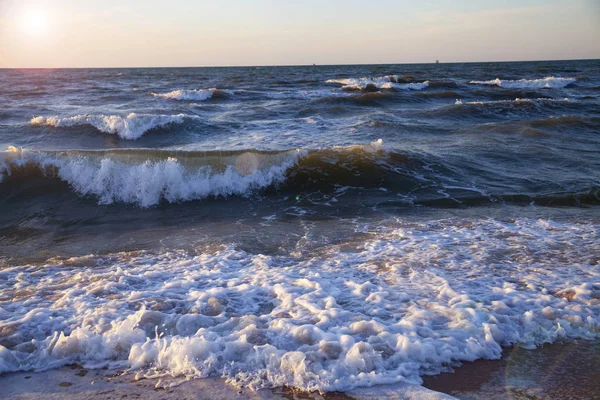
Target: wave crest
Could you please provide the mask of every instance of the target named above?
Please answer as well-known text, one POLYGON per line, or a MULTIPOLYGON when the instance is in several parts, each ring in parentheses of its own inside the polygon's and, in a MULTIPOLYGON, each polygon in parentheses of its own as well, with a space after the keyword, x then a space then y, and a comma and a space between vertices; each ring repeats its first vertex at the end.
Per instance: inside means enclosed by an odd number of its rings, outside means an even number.
POLYGON ((541 79, 527 80, 528 79, 512 80, 502 80, 498 78, 486 81, 470 81, 471 84, 487 85, 496 86, 504 88, 531 89, 554 88, 564 88, 577 81, 575 78, 570 78, 554 77, 552 76, 541 79))
POLYGON ((517 98, 513 100, 480 101, 476 101, 464 102, 460 99, 456 99, 455 105, 500 105, 525 104, 531 104, 548 102, 552 103, 569 102, 571 101, 567 98, 562 99, 542 98, 537 98, 533 99, 525 98, 517 98))
POLYGON ((393 75, 388 76, 367 78, 366 77, 360 78, 329 79, 325 83, 330 83, 341 84, 343 90, 368 90, 372 88, 379 89, 413 90, 421 90, 426 89, 429 85, 429 81, 422 82, 404 83, 399 82, 400 77, 393 75))
POLYGON ((158 93, 152 93, 153 96, 160 97, 167 99, 178 100, 205 101, 215 96, 222 95, 232 95, 233 91, 222 89, 210 88, 212 89, 189 90, 181 89, 162 94, 158 93))
POLYGON ((183 114, 171 115, 164 115, 142 114, 131 113, 125 117, 117 115, 78 115, 70 117, 48 116, 50 117, 41 116, 35 117, 30 120, 30 124, 39 126, 68 127, 86 125, 92 126, 102 132, 111 134, 115 134, 124 139, 134 140, 140 138, 145 133, 150 130, 163 127, 172 124, 181 124, 187 116, 183 114))
POLYGON ((302 152, 294 151, 272 155, 250 152, 221 157, 217 160, 201 159, 193 166, 193 160, 189 162, 181 161, 174 157, 151 159, 146 156, 145 161, 140 161, 145 156, 142 152, 131 157, 125 152, 119 152, 109 155, 103 152, 57 153, 10 151, 0 165, 0 176, 9 175, 20 168, 32 167, 69 183, 78 194, 86 196, 90 195, 98 197, 100 204, 109 204, 117 202, 132 203, 145 207, 156 205, 162 200, 172 203, 213 197, 236 195, 248 195, 257 190, 284 180, 287 169, 295 164, 302 152))

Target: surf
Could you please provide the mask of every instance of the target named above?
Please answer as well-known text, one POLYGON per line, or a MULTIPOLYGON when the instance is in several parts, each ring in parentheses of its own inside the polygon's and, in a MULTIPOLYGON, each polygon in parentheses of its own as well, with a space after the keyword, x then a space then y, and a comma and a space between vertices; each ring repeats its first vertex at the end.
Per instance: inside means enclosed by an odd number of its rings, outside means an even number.
POLYGON ((85 125, 92 126, 102 133, 115 134, 119 137, 126 140, 135 140, 140 138, 147 132, 155 129, 162 128, 175 124, 182 124, 186 118, 198 118, 182 114, 170 115, 141 114, 130 113, 126 116, 114 115, 93 114, 77 115, 69 117, 51 116, 40 116, 32 118, 29 123, 33 126, 46 126, 56 128, 80 126, 85 125))
POLYGON ((359 78, 354 78, 332 79, 327 80, 326 83, 342 85, 342 90, 352 91, 355 90, 368 90, 387 89, 407 91, 418 91, 426 89, 429 85, 429 81, 419 82, 403 82, 398 76, 393 75, 389 76, 366 78, 367 77, 359 78))
POLYGON ((224 97, 229 96, 234 94, 234 91, 230 90, 222 89, 210 88, 212 89, 189 90, 181 89, 174 90, 170 92, 164 93, 152 93, 153 96, 172 100, 206 101, 214 97, 224 97))
POLYGON ((426 222, 406 222, 372 232, 368 240, 346 246, 328 246, 308 257, 256 254, 227 246, 197 253, 175 250, 129 252, 49 260, 39 265, 16 265, 0 270, 0 293, 11 298, 0 310, 0 373, 46 369, 71 364, 125 368, 147 378, 167 375, 185 378, 223 377, 236 386, 254 389, 288 386, 307 391, 334 391, 394 383, 421 383, 422 374, 436 374, 469 361, 500 358, 506 346, 534 347, 563 340, 598 339, 599 287, 590 277, 598 276, 594 265, 588 263, 594 256, 596 224, 559 222, 547 219, 477 220, 455 218, 426 222))
POLYGON ((559 89, 564 88, 574 83, 578 80, 574 78, 567 78, 550 76, 545 78, 535 79, 505 80, 498 78, 486 81, 478 81, 474 80, 470 82, 471 84, 482 85, 487 85, 510 89, 518 88, 519 89, 550 89, 548 88, 559 89))

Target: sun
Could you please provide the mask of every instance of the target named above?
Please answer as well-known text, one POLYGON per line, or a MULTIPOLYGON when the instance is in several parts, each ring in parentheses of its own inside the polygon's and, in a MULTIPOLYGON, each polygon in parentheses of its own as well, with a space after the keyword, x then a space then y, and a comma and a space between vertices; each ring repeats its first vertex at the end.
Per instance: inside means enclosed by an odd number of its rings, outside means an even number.
POLYGON ((23 33, 29 35, 29 36, 40 37, 44 35, 48 32, 49 20, 47 13, 41 9, 27 9, 22 15, 20 19, 20 26, 23 33))

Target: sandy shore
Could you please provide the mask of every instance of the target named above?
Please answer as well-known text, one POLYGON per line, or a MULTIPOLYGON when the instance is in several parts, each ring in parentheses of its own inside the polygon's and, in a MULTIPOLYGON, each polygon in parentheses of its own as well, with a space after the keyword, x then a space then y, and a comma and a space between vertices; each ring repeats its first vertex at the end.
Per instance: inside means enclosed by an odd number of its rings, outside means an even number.
POLYGON ((136 380, 135 374, 112 370, 89 370, 75 365, 38 373, 24 372, 0 375, 0 399, 32 399, 91 399, 95 400, 136 399, 217 400, 234 398, 241 400, 268 399, 284 399, 367 400, 383 398, 394 399, 484 399, 488 400, 513 399, 600 399, 600 342, 580 341, 576 343, 548 345, 533 351, 518 348, 506 349, 505 356, 500 360, 494 361, 482 360, 465 364, 454 372, 424 378, 426 388, 408 385, 391 385, 355 390, 346 393, 310 394, 284 389, 253 391, 240 390, 217 378, 186 380, 168 378, 136 380))
POLYGON ((433 390, 443 392, 462 399, 482 399, 489 400, 512 399, 600 399, 600 341, 580 341, 571 343, 547 345, 532 351, 519 348, 505 349, 503 358, 497 361, 483 360, 465 364, 451 373, 440 374, 436 376, 424 377, 424 386, 433 390))
POLYGON ((169 378, 136 380, 134 373, 121 373, 108 370, 87 370, 78 366, 69 366, 38 373, 13 373, 0 376, 0 399, 37 400, 92 400, 140 399, 149 400, 223 400, 229 399, 244 400, 288 400, 292 399, 335 400, 373 400, 382 398, 395 399, 422 399, 439 400, 452 399, 452 397, 413 385, 387 385, 355 390, 348 393, 330 393, 324 394, 300 392, 289 389, 262 390, 258 391, 240 390, 217 378, 186 380, 169 378))

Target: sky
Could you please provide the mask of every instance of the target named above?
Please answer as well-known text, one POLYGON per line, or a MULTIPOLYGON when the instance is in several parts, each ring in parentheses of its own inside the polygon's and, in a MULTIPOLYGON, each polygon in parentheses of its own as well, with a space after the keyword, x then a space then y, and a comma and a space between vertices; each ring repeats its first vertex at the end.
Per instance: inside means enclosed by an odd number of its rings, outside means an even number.
POLYGON ((400 63, 494 61, 543 60, 600 58, 600 0, 433 0, 429 1, 379 0, 44 0, 0 0, 0 68, 27 67, 55 68, 60 67, 127 67, 273 65, 400 63))

